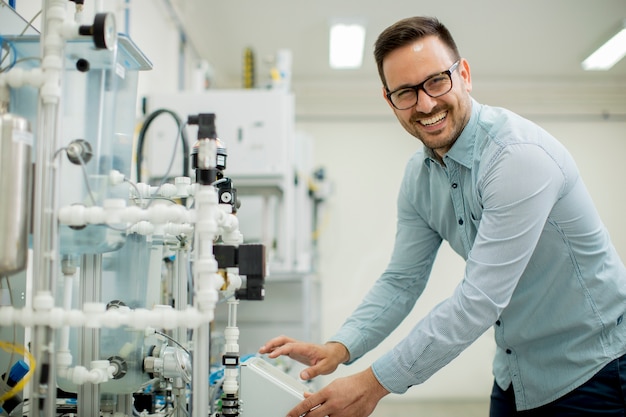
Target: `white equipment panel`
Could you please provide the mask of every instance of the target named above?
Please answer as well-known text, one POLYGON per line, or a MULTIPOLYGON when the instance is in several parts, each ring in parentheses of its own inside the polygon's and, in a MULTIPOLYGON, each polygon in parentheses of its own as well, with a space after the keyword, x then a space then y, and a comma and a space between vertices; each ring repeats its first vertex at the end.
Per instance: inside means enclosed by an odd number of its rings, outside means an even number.
MULTIPOLYGON (((218 136, 227 149, 228 155, 226 171, 229 177, 262 179, 271 178, 283 180, 292 175, 294 160, 294 95, 288 92, 273 90, 213 90, 202 93, 190 93, 186 92, 150 95, 145 98, 149 113, 161 108, 173 111, 185 122, 188 115, 203 113, 216 113, 216 128, 218 136)), ((168 165, 170 155, 167 151, 172 149, 178 131, 173 123, 164 116, 163 120, 155 120, 154 126, 149 129, 147 144, 150 175, 158 177, 163 175, 168 165)), ((197 140, 197 127, 188 126, 187 131, 190 147, 197 140)))
POLYGON ((307 386, 260 358, 254 357, 242 363, 240 369, 240 392, 241 410, 240 417, 283 417, 304 398, 304 393, 309 391, 307 386))

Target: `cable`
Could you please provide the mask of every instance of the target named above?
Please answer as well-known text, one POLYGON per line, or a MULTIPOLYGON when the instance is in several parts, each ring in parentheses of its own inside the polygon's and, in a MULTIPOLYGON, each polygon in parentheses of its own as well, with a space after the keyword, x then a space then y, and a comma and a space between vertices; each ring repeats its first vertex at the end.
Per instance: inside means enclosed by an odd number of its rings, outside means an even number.
MULTIPOLYGON (((26 31, 30 27, 32 27, 32 24, 37 17, 42 13, 43 9, 40 9, 31 19, 27 24, 22 31, 18 36, 22 36, 26 31)), ((9 43, 14 53, 13 61, 9 66, 4 69, 1 69, 0 72, 10 69, 17 63, 16 59, 16 55, 14 46, 10 43, 9 43)), ((7 53, 0 61, 0 67, 8 55, 7 53)), ((4 42, 0 42, 0 46, 2 43, 4 42)))
MULTIPOLYGON (((6 54, 0 61, 0 66, 8 56, 12 55, 12 59, 8 66, 4 68, 0 68, 0 72, 4 72, 14 67, 14 66, 17 62, 17 55, 15 47, 13 43, 14 42, 5 41, 3 37, 0 36, 0 46, 2 46, 6 43, 7 44, 9 48, 6 54)), ((1 50, 4 50, 3 46, 1 50)))
POLYGON ((137 154, 136 165, 137 182, 141 182, 141 167, 143 160, 143 148, 145 140, 145 134, 152 122, 159 116, 163 114, 168 114, 172 116, 176 122, 179 130, 179 134, 176 139, 178 139, 179 135, 183 145, 183 176, 188 177, 189 175, 188 157, 189 153, 189 147, 183 124, 179 116, 174 112, 168 109, 157 109, 146 117, 138 135, 136 154, 137 154))
POLYGON ((137 194, 139 201, 139 206, 142 207, 143 207, 143 198, 136 184, 132 181, 125 177, 124 180, 124 181, 129 183, 133 188, 137 194))
MULTIPOLYGON (((182 137, 183 132, 185 127, 187 126, 187 121, 179 126, 179 128, 174 147, 166 172, 157 188, 154 193, 156 196, 169 177, 175 159, 175 155, 178 147, 178 137, 182 137)), ((146 207, 150 207, 154 199, 151 199, 146 207)), ((188 150, 183 152, 186 156, 188 150)))
MULTIPOLYGON (((12 351, 7 365, 7 369, 5 373, 5 377, 3 381, 6 384, 8 380, 10 371, 12 365, 15 352, 12 351)), ((10 305, 13 306, 14 303, 9 278, 8 276, 3 276, 6 283, 9 294, 10 305)), ((12 343, 15 344, 17 340, 17 332, 16 325, 14 322, 13 327, 13 338, 12 343)))
POLYGON ((6 399, 10 398, 20 391, 21 391, 31 378, 33 376, 36 365, 36 361, 33 355, 24 347, 8 342, 0 341, 0 348, 8 352, 16 352, 25 356, 28 358, 30 368, 26 375, 10 390, 3 394, 0 398, 0 403, 4 402, 6 399))
MULTIPOLYGON (((78 160, 81 167, 84 180, 86 188, 87 188, 88 194, 92 202, 93 206, 96 206, 97 204, 95 197, 90 186, 87 170, 86 172, 86 164, 80 152, 77 152, 75 156, 76 156, 78 160)), ((53 155, 54 160, 60 153, 65 151, 67 156, 68 147, 62 147, 57 150, 53 155)))
POLYGON ((162 336, 166 338, 177 345, 182 349, 189 355, 190 355, 190 353, 188 349, 186 348, 180 343, 170 336, 162 332, 156 331, 155 332, 155 333, 162 336))
POLYGON ((97 204, 96 200, 91 188, 88 175, 86 168, 86 164, 82 157, 82 156, 79 151, 76 155, 80 163, 86 187, 91 200, 93 205, 96 206, 97 204))

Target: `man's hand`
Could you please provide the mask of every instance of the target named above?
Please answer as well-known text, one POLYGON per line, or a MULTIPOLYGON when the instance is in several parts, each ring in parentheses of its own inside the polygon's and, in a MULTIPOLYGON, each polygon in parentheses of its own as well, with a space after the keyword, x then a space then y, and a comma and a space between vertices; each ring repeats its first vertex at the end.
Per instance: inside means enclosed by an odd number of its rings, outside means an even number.
POLYGON ((389 393, 378 381, 370 368, 349 377, 337 379, 315 394, 305 394, 305 399, 288 413, 288 417, 298 417, 304 415, 308 417, 365 417, 371 415, 379 400, 389 393))
POLYGON ((309 367, 305 369, 301 372, 300 377, 305 380, 311 379, 319 375, 326 375, 335 371, 339 364, 343 363, 349 360, 349 354, 345 346, 339 343, 334 342, 330 342, 323 345, 310 343, 301 342, 285 336, 282 336, 269 340, 265 345, 260 348, 259 353, 266 354, 271 358, 275 358, 282 355, 287 356, 309 367))

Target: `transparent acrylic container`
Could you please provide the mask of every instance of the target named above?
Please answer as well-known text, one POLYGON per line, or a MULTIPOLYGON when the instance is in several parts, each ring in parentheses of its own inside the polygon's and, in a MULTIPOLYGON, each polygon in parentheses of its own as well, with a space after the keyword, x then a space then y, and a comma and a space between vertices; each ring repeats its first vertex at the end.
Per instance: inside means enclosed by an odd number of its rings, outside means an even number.
MULTIPOLYGON (((134 128, 136 121, 136 111, 138 72, 152 68, 151 63, 128 37, 120 34, 114 50, 96 50, 91 39, 68 41, 65 48, 65 65, 62 80, 62 93, 60 112, 60 148, 56 154, 60 160, 58 199, 60 207, 78 204, 89 206, 102 206, 105 199, 120 198, 128 200, 128 184, 113 186, 108 183, 108 176, 115 169, 130 179, 132 162, 134 128), (62 150, 75 140, 85 140, 91 148, 91 156, 85 165, 72 163, 62 150)), ((119 249, 124 241, 124 231, 101 225, 91 225, 77 229, 61 225, 60 230, 60 250, 62 254, 80 254, 103 253, 119 249)), ((40 65, 36 58, 40 56, 40 36, 21 36, 9 40, 15 52, 16 66, 28 69, 40 65)), ((29 119, 32 126, 36 126, 38 101, 36 88, 20 88, 12 90, 11 111, 29 119)))
MULTIPOLYGON (((119 250, 103 254, 102 259, 101 288, 100 293, 101 301, 109 308, 129 309, 150 308, 159 302, 159 294, 160 281, 150 280, 150 272, 160 267, 162 256, 162 242, 153 245, 145 236, 132 233, 125 236, 125 243, 119 250)), ((129 394, 135 392, 150 380, 150 376, 143 370, 143 360, 156 343, 154 336, 146 337, 143 329, 139 330, 124 326, 112 328, 104 327, 98 330, 97 346, 98 358, 116 363, 125 372, 114 379, 100 385, 101 393, 129 394)), ((81 349, 89 349, 80 343, 84 329, 71 327, 69 335, 69 347, 73 360, 72 366, 76 366, 81 356, 81 349)), ((78 386, 65 378, 60 377, 56 380, 60 388, 67 392, 78 392, 78 386)), ((80 308, 78 294, 81 283, 74 286, 73 309, 80 308)), ((63 290, 59 287, 57 291, 57 300, 62 297, 63 290)), ((80 364, 86 367, 90 364, 80 364)), ((62 345, 60 339, 57 344, 62 345)))

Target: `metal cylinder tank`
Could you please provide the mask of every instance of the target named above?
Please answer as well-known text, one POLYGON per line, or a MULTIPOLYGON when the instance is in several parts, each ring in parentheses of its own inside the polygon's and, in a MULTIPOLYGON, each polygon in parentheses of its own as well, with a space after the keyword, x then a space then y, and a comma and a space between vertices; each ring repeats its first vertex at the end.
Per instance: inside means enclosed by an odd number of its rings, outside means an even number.
POLYGON ((27 260, 29 227, 30 223, 31 205, 32 170, 31 155, 33 138, 28 120, 6 112, 0 107, 0 186, 3 196, 0 200, 0 275, 10 275, 25 269, 27 260))

